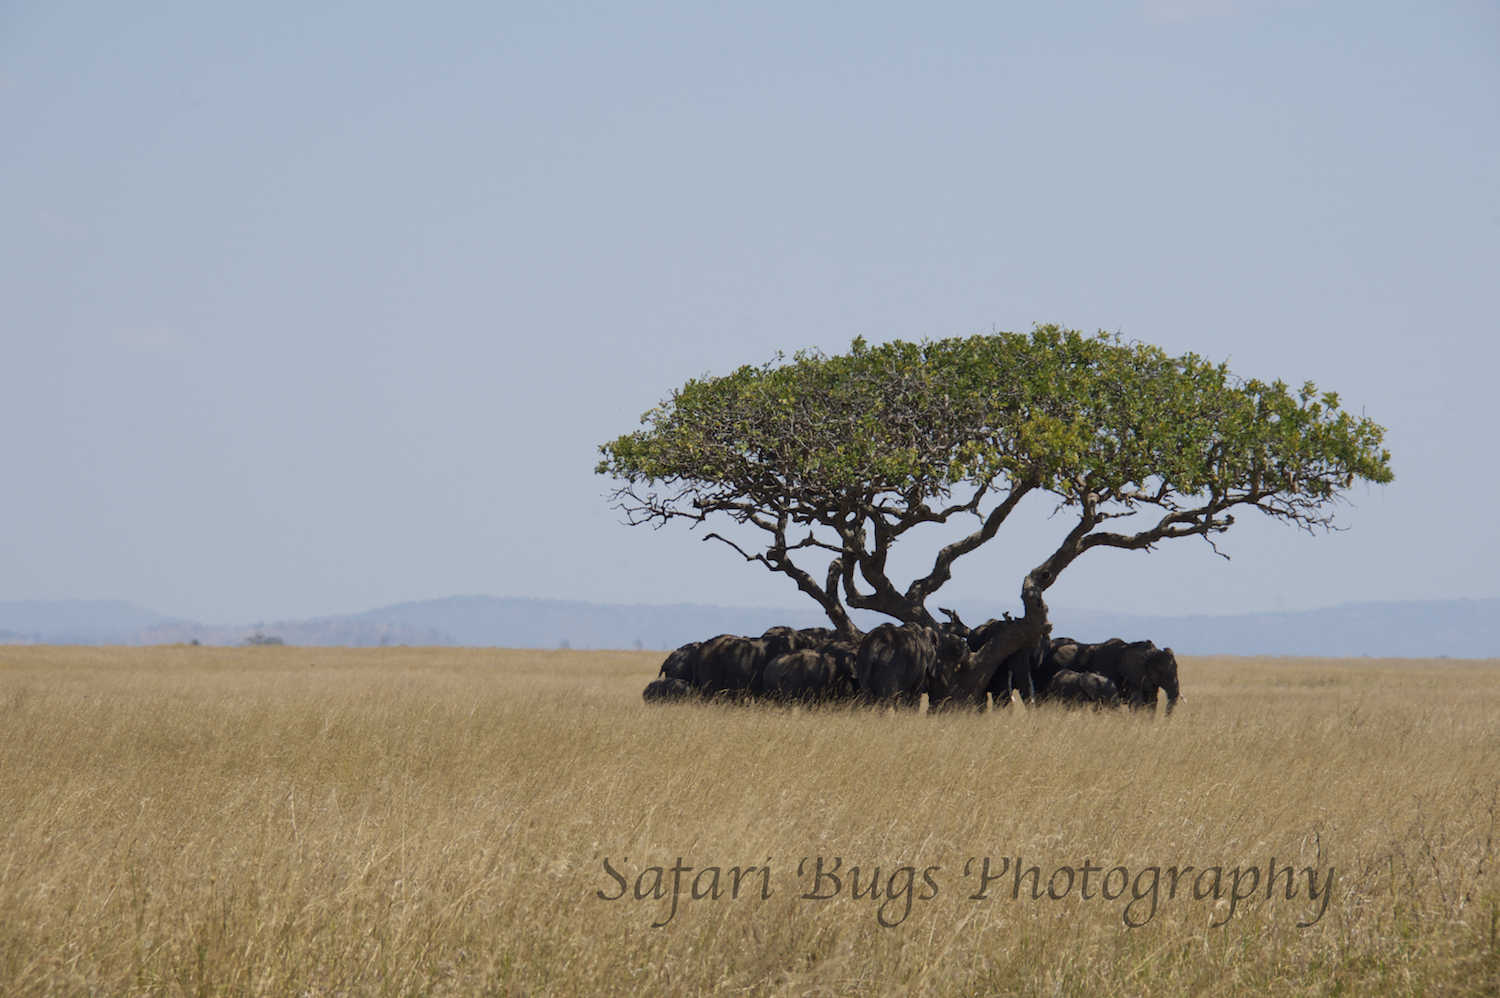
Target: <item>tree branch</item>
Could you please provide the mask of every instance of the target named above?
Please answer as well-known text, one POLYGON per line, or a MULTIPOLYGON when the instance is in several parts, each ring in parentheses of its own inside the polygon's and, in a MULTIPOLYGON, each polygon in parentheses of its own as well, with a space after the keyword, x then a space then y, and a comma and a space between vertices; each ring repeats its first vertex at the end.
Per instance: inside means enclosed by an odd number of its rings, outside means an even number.
MULTIPOLYGON (((926 576, 914 581, 907 591, 907 599, 921 604, 951 578, 951 568, 954 561, 976 549, 991 539, 1022 498, 1036 487, 1034 483, 1024 482, 1013 485, 1008 495, 985 518, 981 528, 968 536, 941 549, 935 560, 933 570, 926 576)), ((978 490, 973 501, 976 510, 979 498, 987 489, 978 490)))

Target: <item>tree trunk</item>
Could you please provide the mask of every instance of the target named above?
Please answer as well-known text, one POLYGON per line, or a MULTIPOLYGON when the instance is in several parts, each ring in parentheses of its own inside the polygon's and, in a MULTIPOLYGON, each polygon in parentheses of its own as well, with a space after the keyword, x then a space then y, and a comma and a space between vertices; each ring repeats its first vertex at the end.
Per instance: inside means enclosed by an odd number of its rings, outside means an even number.
POLYGON ((1004 621, 997 627, 987 643, 971 659, 969 668, 975 671, 970 683, 977 684, 980 697, 1000 666, 1011 654, 1047 637, 1051 631, 1047 607, 1042 597, 1042 590, 1029 574, 1022 586, 1024 614, 1021 618, 1004 621))

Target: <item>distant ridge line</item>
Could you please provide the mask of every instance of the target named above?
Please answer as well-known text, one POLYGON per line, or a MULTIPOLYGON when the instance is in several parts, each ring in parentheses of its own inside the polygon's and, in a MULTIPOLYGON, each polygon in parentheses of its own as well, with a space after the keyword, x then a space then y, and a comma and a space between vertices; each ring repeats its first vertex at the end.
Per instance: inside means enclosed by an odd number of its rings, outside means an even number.
MULTIPOLYGON (((397 603, 360 613, 248 625, 215 626, 177 619, 122 601, 0 601, 0 644, 155 644, 196 642, 232 646, 259 632, 293 645, 362 647, 404 645, 668 649, 723 633, 757 635, 772 625, 825 626, 828 621, 814 606, 796 609, 688 604, 607 604, 540 598, 471 595, 397 603)), ((1500 599, 1366 602, 1304 611, 1272 611, 1235 615, 1164 616, 1052 608, 1053 635, 1096 641, 1115 636, 1133 640, 1148 638, 1183 654, 1500 658, 1500 599)), ((972 625, 1021 607, 980 600, 943 601, 972 625)), ((877 614, 856 614, 859 625, 867 629, 884 620, 877 614)))

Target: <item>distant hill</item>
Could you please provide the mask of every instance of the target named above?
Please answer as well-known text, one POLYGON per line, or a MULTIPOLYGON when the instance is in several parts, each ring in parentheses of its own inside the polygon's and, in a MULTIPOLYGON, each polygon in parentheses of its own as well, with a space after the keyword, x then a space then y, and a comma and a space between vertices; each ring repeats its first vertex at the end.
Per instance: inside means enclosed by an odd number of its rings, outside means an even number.
POLYGON ((173 622, 168 616, 124 601, 114 600, 26 600, 0 603, 0 643, 104 644, 120 642, 129 635, 151 627, 173 622))
MULTIPOLYGON (((813 608, 789 609, 695 605, 629 605, 488 596, 457 596, 441 599, 396 604, 353 615, 240 626, 210 626, 179 620, 121 601, 25 601, 0 604, 0 643, 107 644, 203 643, 237 645, 258 632, 293 645, 324 646, 432 645, 667 649, 722 633, 757 635, 772 625, 823 626, 828 622, 813 608)), ((1316 610, 1221 616, 1142 616, 1053 607, 1054 634, 1092 642, 1114 636, 1133 640, 1147 638, 1183 654, 1500 658, 1500 599, 1365 603, 1316 610)), ((973 626, 1012 607, 980 601, 945 601, 973 626)), ((859 625, 868 629, 883 618, 860 614, 859 625)))
POLYGON ((441 599, 397 604, 358 614, 355 619, 390 624, 404 624, 442 630, 458 645, 522 647, 629 648, 671 649, 688 642, 725 633, 757 635, 774 625, 783 624, 796 627, 827 626, 827 618, 811 604, 804 610, 693 605, 627 605, 486 596, 458 596, 441 599))
POLYGON ((0 644, 110 644, 145 645, 193 642, 214 645, 238 645, 257 633, 279 637, 287 644, 315 646, 448 645, 455 643, 448 635, 430 628, 393 622, 376 622, 350 617, 332 617, 254 625, 214 626, 178 619, 122 601, 32 601, 0 602, 0 644))
POLYGON ((1094 642, 1108 637, 1147 638, 1183 654, 1293 655, 1342 657, 1353 656, 1425 658, 1500 658, 1500 599, 1466 600, 1365 603, 1298 612, 1270 612, 1230 616, 1143 617, 1096 612, 1059 610, 1053 614, 1054 633, 1094 642))

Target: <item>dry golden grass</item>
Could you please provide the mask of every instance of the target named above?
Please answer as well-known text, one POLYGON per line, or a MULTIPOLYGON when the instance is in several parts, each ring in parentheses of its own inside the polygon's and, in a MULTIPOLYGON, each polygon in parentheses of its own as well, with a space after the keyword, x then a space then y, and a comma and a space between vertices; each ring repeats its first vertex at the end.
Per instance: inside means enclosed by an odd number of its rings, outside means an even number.
POLYGON ((1500 799, 1500 663, 1260 659, 1184 659, 1184 705, 1172 719, 1048 710, 940 717, 697 706, 646 707, 638 696, 661 654, 431 649, 10 648, 0 659, 0 995, 814 994, 859 995, 1500 994, 1496 822, 1500 799), (1140 929, 1125 926, 1123 899, 1081 898, 1013 897, 1009 873, 979 902, 965 862, 985 856, 1039 865, 1043 884, 1058 866, 1207 867, 1296 866, 1298 899, 1230 901, 1192 898, 1187 879, 1140 929), (676 915, 669 900, 634 900, 641 871, 681 859, 689 867, 676 915), (737 898, 691 900, 690 880, 704 867, 753 867, 737 898), (851 899, 846 875, 855 864, 899 889, 909 866, 922 899, 851 899), (840 858, 844 889, 832 901, 805 900, 815 878, 796 874, 801 858, 840 858), (1331 902, 1317 923, 1301 869, 1336 870, 1331 902), (610 876, 605 857, 629 879, 626 898, 610 876))

